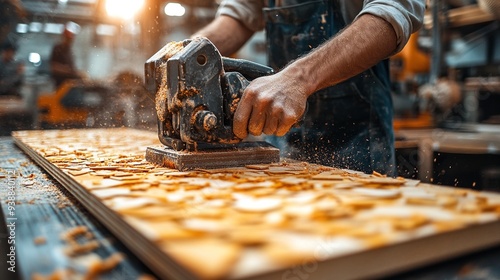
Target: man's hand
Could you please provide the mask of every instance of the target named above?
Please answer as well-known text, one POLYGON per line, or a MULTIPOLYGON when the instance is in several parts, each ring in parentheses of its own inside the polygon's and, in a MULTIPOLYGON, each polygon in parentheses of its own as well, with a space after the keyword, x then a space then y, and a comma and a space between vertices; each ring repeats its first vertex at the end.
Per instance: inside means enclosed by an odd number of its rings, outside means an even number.
POLYGON ((295 79, 286 75, 283 71, 276 74, 259 78, 252 81, 245 90, 234 115, 233 131, 236 136, 242 139, 248 137, 248 132, 254 135, 264 134, 282 136, 289 131, 292 126, 301 118, 305 110, 308 95, 305 88, 295 79))
POLYGON ((392 25, 383 19, 369 14, 363 14, 340 34, 326 42, 306 55, 294 61, 275 75, 262 77, 251 82, 245 90, 234 117, 233 131, 236 136, 242 139, 246 137, 248 132, 254 135, 267 134, 284 135, 301 116, 304 112, 308 96, 319 90, 341 82, 360 73, 393 54, 397 47, 397 37, 392 25))

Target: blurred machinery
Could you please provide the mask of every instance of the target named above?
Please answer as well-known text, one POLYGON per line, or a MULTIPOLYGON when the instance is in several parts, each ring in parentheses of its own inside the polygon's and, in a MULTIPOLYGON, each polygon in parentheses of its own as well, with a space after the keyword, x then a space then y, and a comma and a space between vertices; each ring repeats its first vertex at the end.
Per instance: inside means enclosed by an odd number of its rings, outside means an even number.
POLYGON ((391 74, 393 82, 393 91, 395 110, 395 129, 407 128, 456 126, 457 124, 486 122, 493 123, 500 115, 500 109, 492 110, 485 101, 485 90, 490 102, 497 102, 498 92, 494 86, 496 80, 500 75, 500 2, 487 0, 478 1, 470 0, 435 0, 429 2, 424 29, 412 35, 407 45, 402 51, 391 58, 391 74))
POLYGON ((92 115, 103 110, 106 103, 110 97, 110 90, 108 86, 74 80, 68 80, 52 93, 41 95, 38 99, 39 116, 38 120, 43 128, 51 127, 86 127, 92 115))
POLYGON ((393 84, 393 95, 395 115, 394 124, 395 129, 428 127, 432 126, 432 118, 429 112, 424 110, 420 106, 418 90, 420 86, 428 81, 430 66, 430 61, 431 57, 430 52, 419 45, 420 32, 414 34, 410 37, 409 41, 403 50, 390 58, 391 79, 393 84))
POLYGON ((418 90, 418 94, 420 102, 419 107, 433 114, 432 121, 438 124, 450 114, 454 107, 462 101, 461 87, 458 82, 447 78, 441 78, 432 83, 427 83, 421 86, 418 90))
POLYGON ((69 80, 64 83, 52 93, 39 96, 38 101, 38 122, 42 128, 83 127, 114 127, 121 126, 154 129, 156 125, 153 101, 147 98, 141 77, 131 72, 126 71, 120 73, 110 82, 69 80))
POLYGON ((428 9, 420 35, 428 36, 428 40, 419 35, 418 48, 414 48, 414 42, 409 42, 407 49, 393 58, 392 65, 397 65, 397 59, 415 64, 393 74, 394 81, 404 81, 406 87, 395 87, 395 107, 396 117, 395 124, 397 140, 396 153, 400 175, 434 183, 500 191, 498 184, 500 180, 500 105, 500 2, 488 0, 431 0, 428 9), (425 114, 429 117, 430 123, 429 129, 423 129, 422 123, 415 122, 425 114), (430 57, 430 64, 426 71, 420 62, 430 57), (397 100, 401 96, 406 97, 406 103, 397 100), (408 51, 412 54, 406 57, 404 51, 408 51), (421 129, 407 130, 418 127, 417 123, 421 129), (398 95, 397 89, 404 93, 398 95), (418 57, 419 62, 412 61, 418 57))

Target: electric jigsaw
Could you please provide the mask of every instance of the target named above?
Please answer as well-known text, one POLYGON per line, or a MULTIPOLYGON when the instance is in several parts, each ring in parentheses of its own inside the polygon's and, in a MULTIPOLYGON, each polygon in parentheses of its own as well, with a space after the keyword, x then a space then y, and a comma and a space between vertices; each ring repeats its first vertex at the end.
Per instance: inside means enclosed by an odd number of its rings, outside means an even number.
POLYGON ((260 141, 243 141, 233 134, 233 117, 244 90, 252 79, 274 73, 272 68, 246 60, 222 57, 216 47, 207 38, 198 38, 179 42, 171 42, 145 62, 145 82, 147 91, 155 101, 158 124, 158 137, 163 146, 146 148, 146 160, 164 166, 183 170, 199 168, 215 168, 267 163, 279 161, 279 150, 266 142, 260 141))

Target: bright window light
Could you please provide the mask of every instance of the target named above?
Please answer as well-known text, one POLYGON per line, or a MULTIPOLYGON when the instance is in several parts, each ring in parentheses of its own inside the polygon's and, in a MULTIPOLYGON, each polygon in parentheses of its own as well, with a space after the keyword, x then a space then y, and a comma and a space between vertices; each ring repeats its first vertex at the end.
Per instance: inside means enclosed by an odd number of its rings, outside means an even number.
POLYGON ((106 0, 105 7, 108 14, 113 17, 121 18, 127 20, 132 19, 137 13, 137 12, 141 10, 144 4, 144 0, 106 0))
POLYGON ((185 13, 185 9, 181 4, 177 3, 167 3, 167 4, 164 9, 165 14, 169 16, 177 16, 179 17, 184 15, 185 13))

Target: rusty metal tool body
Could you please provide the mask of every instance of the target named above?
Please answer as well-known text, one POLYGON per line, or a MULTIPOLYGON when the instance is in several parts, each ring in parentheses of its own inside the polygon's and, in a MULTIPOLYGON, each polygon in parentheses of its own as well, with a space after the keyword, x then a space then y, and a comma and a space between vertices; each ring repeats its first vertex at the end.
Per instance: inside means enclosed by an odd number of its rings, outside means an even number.
POLYGON ((234 113, 240 100, 244 90, 252 79, 273 73, 273 69, 260 64, 245 60, 222 57, 216 47, 206 38, 198 38, 190 40, 169 43, 149 59, 145 64, 145 81, 148 92, 155 101, 158 121, 158 138, 164 146, 147 148, 146 159, 154 163, 179 169, 209 168, 227 167, 261 163, 269 163, 279 161, 279 150, 265 142, 244 142, 233 134, 232 126, 234 113))

